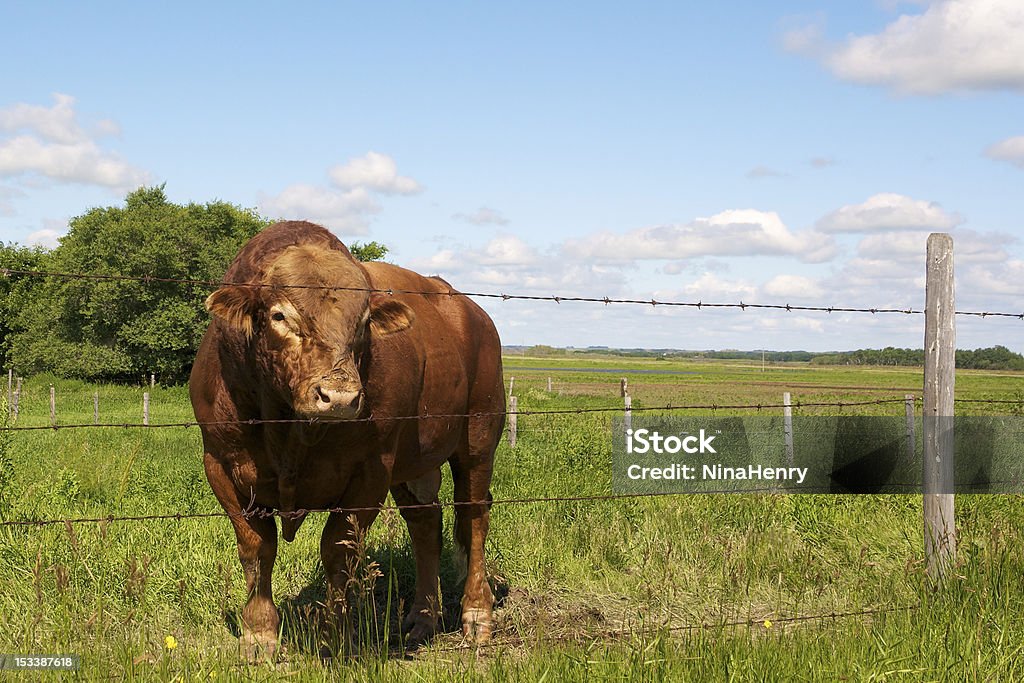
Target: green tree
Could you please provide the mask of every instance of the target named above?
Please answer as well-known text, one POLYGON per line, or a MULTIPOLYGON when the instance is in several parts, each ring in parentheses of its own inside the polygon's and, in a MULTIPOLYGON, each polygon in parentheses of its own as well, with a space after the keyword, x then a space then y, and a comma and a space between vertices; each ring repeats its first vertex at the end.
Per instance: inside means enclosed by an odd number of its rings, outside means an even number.
POLYGON ((40 269, 56 272, 155 278, 146 282, 110 279, 47 277, 37 283, 15 322, 20 329, 13 337, 10 350, 16 366, 26 371, 49 370, 61 376, 113 380, 133 378, 155 371, 164 382, 179 381, 186 378, 208 319, 201 303, 211 290, 207 285, 156 281, 160 278, 218 281, 242 245, 269 223, 254 212, 218 200, 205 204, 176 205, 167 200, 163 186, 141 188, 128 195, 123 207, 96 208, 72 220, 59 247, 41 256, 40 269))
POLYGON ((10 367, 9 347, 15 328, 18 313, 30 298, 30 291, 38 281, 37 277, 7 271, 36 271, 45 254, 41 247, 25 247, 15 244, 0 244, 0 368, 10 367))
POLYGON ((347 246, 354 257, 363 262, 383 260, 389 251, 388 247, 375 241, 366 243, 354 242, 347 246))

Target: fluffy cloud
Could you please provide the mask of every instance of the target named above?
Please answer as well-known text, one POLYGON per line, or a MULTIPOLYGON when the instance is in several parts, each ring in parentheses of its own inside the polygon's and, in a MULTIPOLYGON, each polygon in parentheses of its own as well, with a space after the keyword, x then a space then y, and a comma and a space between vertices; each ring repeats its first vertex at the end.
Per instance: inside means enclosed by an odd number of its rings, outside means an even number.
POLYGON ((816 225, 820 231, 832 233, 858 233, 897 230, 948 230, 961 223, 964 219, 956 213, 948 213, 936 203, 913 199, 903 195, 892 193, 881 193, 871 197, 861 204, 844 206, 820 219, 816 225))
POLYGON ((498 211, 485 206, 482 206, 472 213, 465 213, 461 212, 453 214, 452 218, 458 220, 470 223, 476 225, 485 225, 489 224, 500 225, 506 225, 510 222, 498 211))
POLYGON ((310 220, 324 225, 340 235, 363 235, 367 233, 370 217, 381 210, 380 204, 364 189, 357 188, 346 191, 339 191, 325 187, 302 184, 295 184, 286 188, 276 196, 262 198, 259 203, 261 213, 284 219, 295 219, 310 220))
POLYGON ((579 240, 571 240, 565 244, 564 249, 567 255, 578 258, 592 258, 614 261, 641 259, 676 259, 708 256, 792 256, 807 262, 821 262, 831 259, 837 251, 831 237, 812 231, 796 233, 788 229, 777 213, 746 209, 724 211, 707 218, 699 218, 686 225, 671 225, 637 229, 624 234, 604 232, 579 240))
POLYGON ((986 156, 993 159, 1009 162, 1021 168, 1024 168, 1024 135, 1009 138, 993 145, 985 150, 986 156))
MULTIPOLYGON (((866 236, 857 246, 857 253, 861 258, 906 262, 924 263, 928 233, 923 231, 883 233, 866 236)), ((1013 236, 993 232, 981 233, 968 230, 958 230, 954 235, 954 255, 957 263, 1000 263, 1006 261, 1009 257, 1005 247, 1017 241, 1013 236)))
POLYGON ((310 220, 322 224, 340 235, 357 236, 367 234, 372 216, 383 210, 375 195, 411 194, 421 191, 421 186, 415 180, 398 175, 396 162, 388 156, 372 151, 363 156, 351 159, 344 164, 334 167, 328 172, 334 187, 304 184, 293 184, 274 196, 263 195, 259 201, 261 213, 283 219, 310 220))
MULTIPOLYGON (((1018 0, 938 0, 917 15, 902 15, 878 34, 851 37, 824 57, 825 65, 839 78, 855 82, 886 86, 903 93, 926 94, 976 90, 1024 90, 1024 4, 1018 0)), ((800 51, 808 42, 797 40, 798 35, 787 45, 791 50, 800 51)))
POLYGON ((391 157, 370 150, 365 156, 351 159, 344 164, 333 167, 329 172, 330 179, 338 188, 349 189, 362 188, 386 194, 401 194, 406 195, 418 193, 422 190, 421 185, 411 177, 399 176, 396 163, 391 157))
POLYGON ((746 174, 747 179, 780 178, 789 177, 789 174, 779 170, 763 165, 757 165, 749 170, 746 174))
POLYGON ((824 290, 818 282, 808 277, 788 274, 781 274, 774 277, 764 284, 763 289, 764 293, 771 297, 786 299, 799 299, 818 298, 824 295, 824 290))
MULTIPOLYGON (((75 98, 57 93, 52 107, 20 103, 0 109, 0 131, 14 135, 0 139, 0 177, 14 177, 36 174, 55 181, 104 186, 119 191, 126 191, 146 183, 150 177, 146 172, 130 164, 114 153, 99 146, 78 122, 74 107, 75 98)), ((102 121, 97 126, 97 135, 107 135, 117 130, 116 122, 102 121)))

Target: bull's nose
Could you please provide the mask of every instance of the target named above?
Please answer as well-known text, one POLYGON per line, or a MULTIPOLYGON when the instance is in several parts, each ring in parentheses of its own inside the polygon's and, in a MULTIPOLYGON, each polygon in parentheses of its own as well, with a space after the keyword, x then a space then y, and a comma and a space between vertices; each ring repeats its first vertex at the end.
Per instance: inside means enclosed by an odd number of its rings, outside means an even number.
POLYGON ((357 414, 361 406, 361 392, 341 390, 318 385, 314 389, 314 397, 316 408, 320 413, 331 414, 357 414))

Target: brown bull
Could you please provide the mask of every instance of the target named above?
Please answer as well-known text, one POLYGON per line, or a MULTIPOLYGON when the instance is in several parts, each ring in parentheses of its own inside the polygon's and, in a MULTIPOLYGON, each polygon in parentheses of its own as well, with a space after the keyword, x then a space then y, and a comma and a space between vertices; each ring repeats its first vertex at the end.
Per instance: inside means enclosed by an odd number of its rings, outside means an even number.
MULTIPOLYGON (((389 264, 356 262, 346 247, 327 230, 307 222, 281 222, 267 228, 242 248, 224 278, 229 283, 212 293, 205 304, 214 318, 202 341, 190 379, 190 396, 197 420, 202 424, 205 472, 215 495, 231 517, 250 596, 242 614, 242 643, 248 653, 276 651, 280 618, 272 597, 271 579, 277 548, 276 518, 241 514, 248 509, 281 510, 281 536, 291 542, 303 519, 302 509, 356 508, 354 520, 363 531, 372 523, 389 491, 400 506, 437 502, 443 463, 451 465, 456 502, 488 501, 494 453, 503 428, 505 407, 498 334, 487 314, 464 296, 370 293, 371 288, 449 293, 447 284, 389 264), (243 423, 252 420, 314 419, 304 423, 243 423)), ((404 625, 412 642, 422 642, 436 631, 439 614, 438 582, 442 517, 439 507, 401 509, 410 531, 417 569, 414 601, 404 625)), ((481 643, 491 633, 493 598, 485 573, 484 546, 490 517, 487 503, 455 506, 455 537, 468 562, 462 605, 463 634, 481 643)), ((353 552, 351 515, 337 512, 329 514, 322 536, 321 553, 332 603, 342 604, 353 552)))

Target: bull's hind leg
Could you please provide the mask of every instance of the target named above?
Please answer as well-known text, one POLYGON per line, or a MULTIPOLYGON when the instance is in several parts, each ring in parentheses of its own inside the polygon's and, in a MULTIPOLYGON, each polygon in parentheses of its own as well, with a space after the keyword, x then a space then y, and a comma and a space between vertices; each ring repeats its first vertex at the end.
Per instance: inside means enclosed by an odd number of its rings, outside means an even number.
POLYGON ((403 631, 407 632, 407 646, 415 647, 429 640, 437 630, 440 615, 439 568, 442 543, 442 512, 440 507, 415 507, 436 504, 441 483, 441 473, 439 468, 418 479, 393 486, 391 492, 409 529, 415 558, 416 572, 415 596, 409 613, 403 621, 403 631))
POLYGON ((245 575, 248 599, 242 613, 242 632, 240 643, 244 655, 252 661, 262 656, 273 657, 277 650, 280 618, 272 597, 272 575, 277 549, 277 527, 274 518, 249 518, 242 515, 243 504, 228 475, 218 460, 209 453, 204 458, 206 474, 216 497, 230 517, 236 536, 239 558, 245 575))
POLYGON ((489 641, 493 628, 493 610, 494 598, 487 579, 484 552, 488 530, 491 495, 490 488, 493 466, 493 456, 501 430, 501 416, 470 417, 468 441, 450 460, 453 475, 455 500, 455 539, 466 557, 466 577, 462 600, 463 636, 477 643, 489 641))

